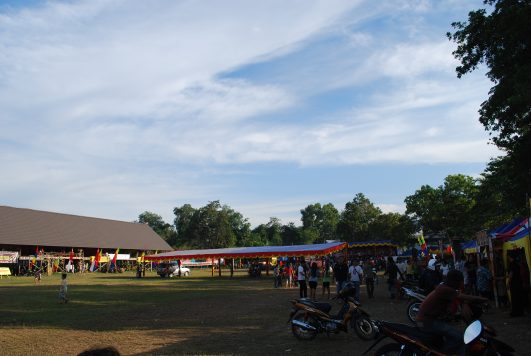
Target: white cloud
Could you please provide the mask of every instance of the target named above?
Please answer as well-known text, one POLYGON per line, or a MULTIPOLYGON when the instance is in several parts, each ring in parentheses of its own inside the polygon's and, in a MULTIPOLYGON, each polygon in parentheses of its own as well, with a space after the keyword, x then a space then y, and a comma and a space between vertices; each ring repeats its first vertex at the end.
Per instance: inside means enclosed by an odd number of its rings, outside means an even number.
MULTIPOLYGON (((375 30, 365 25, 388 16, 421 16, 432 11, 433 3, 424 1, 391 3, 375 6, 370 2, 338 0, 249 2, 245 1, 203 2, 86 1, 50 2, 22 10, 0 10, 0 105, 0 162, 5 173, 0 178, 0 195, 23 206, 102 216, 98 211, 103 206, 116 219, 138 214, 138 205, 144 210, 169 210, 180 201, 204 204, 226 188, 226 181, 210 182, 209 173, 224 166, 260 162, 291 162, 305 166, 395 163, 483 162, 496 153, 474 116, 481 101, 486 97, 485 80, 457 81, 453 72, 455 64, 450 43, 426 31, 430 24, 420 20, 407 27, 375 30), (358 92, 361 99, 351 94, 352 103, 313 112, 305 109, 322 95, 335 90, 358 92), (253 77, 253 70, 260 71, 261 81, 253 77)), ((245 206, 256 221, 270 215, 298 222, 299 201, 245 206)))

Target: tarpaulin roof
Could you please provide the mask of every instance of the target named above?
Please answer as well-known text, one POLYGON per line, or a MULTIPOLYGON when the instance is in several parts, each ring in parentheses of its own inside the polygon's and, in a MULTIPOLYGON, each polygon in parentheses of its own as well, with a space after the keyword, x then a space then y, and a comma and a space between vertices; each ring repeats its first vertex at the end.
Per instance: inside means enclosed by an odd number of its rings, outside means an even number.
POLYGON ((245 247, 241 247, 214 249, 192 250, 185 250, 168 252, 154 255, 145 256, 145 260, 153 261, 170 260, 187 259, 191 258, 198 259, 237 258, 258 258, 279 257, 318 256, 327 255, 345 249, 348 243, 342 242, 335 242, 333 243, 307 245, 277 246, 245 247))
POLYGON ((375 241, 358 241, 350 242, 348 245, 349 248, 362 247, 367 247, 386 246, 397 247, 397 244, 394 243, 390 240, 379 240, 375 241))
POLYGON ((520 232, 520 231, 525 230, 529 227, 529 223, 527 218, 523 219, 521 218, 517 218, 510 223, 502 226, 490 232, 489 235, 495 238, 507 239, 511 238, 520 232))

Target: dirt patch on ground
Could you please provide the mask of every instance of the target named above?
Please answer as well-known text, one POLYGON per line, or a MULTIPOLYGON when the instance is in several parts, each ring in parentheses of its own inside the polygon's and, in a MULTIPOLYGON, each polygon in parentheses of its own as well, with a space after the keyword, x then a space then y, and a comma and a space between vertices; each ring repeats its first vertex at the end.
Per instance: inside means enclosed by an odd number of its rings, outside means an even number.
MULTIPOLYGON (((97 301, 88 297, 90 286, 82 294, 75 296, 69 304, 40 315, 37 309, 40 305, 29 304, 26 311, 19 308, 9 308, 9 303, 17 305, 15 300, 10 300, 13 289, 0 289, 1 312, 9 315, 0 326, 0 348, 2 355, 31 355, 54 354, 74 355, 90 347, 112 345, 127 355, 219 354, 266 355, 290 354, 323 355, 360 355, 372 343, 358 339, 353 332, 330 335, 320 335, 313 341, 302 342, 294 338, 287 321, 291 307, 289 301, 298 296, 298 289, 273 289, 271 279, 252 280, 245 278, 227 279, 190 278, 186 280, 165 281, 139 286, 133 283, 116 281, 109 284, 121 288, 122 292, 115 291, 103 292, 97 301)), ((530 317, 510 318, 507 311, 492 308, 485 316, 486 321, 495 326, 501 339, 515 347, 519 355, 531 355, 530 317)), ((372 299, 362 298, 363 307, 370 312, 373 318, 406 323, 406 301, 391 302, 387 297, 384 285, 380 284, 376 289, 376 297, 372 299)), ((335 310, 339 307, 336 301, 335 310)))

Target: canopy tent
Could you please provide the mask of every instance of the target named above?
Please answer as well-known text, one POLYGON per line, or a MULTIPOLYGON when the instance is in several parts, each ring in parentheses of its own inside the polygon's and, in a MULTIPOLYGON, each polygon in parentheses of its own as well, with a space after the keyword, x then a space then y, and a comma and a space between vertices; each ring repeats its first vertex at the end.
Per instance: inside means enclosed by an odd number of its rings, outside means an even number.
POLYGON ((362 247, 370 247, 381 246, 398 247, 398 245, 390 240, 378 240, 376 241, 358 241, 350 242, 348 245, 349 248, 362 247))
POLYGON ((244 258, 259 258, 282 257, 315 256, 322 256, 334 253, 342 250, 347 247, 347 243, 343 242, 336 242, 332 243, 307 245, 277 246, 244 247, 240 247, 216 249, 188 250, 175 251, 145 256, 145 261, 160 261, 169 260, 192 259, 244 258))
POLYGON ((527 218, 521 219, 523 218, 517 218, 510 223, 502 226, 489 232, 489 235, 494 238, 499 239, 508 240, 513 238, 517 235, 528 230, 529 228, 529 219, 527 218))

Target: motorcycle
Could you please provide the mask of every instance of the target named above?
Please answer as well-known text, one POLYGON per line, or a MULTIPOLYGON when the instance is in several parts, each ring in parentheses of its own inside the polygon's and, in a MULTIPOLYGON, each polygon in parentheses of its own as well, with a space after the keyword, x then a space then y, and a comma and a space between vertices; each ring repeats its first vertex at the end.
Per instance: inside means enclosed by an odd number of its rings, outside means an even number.
POLYGON ((409 301, 406 311, 407 317, 412 323, 416 323, 416 317, 418 313, 420 308, 420 304, 426 299, 426 295, 425 295, 423 290, 417 287, 409 287, 403 286, 402 289, 404 295, 408 297, 409 301))
MULTIPOLYGON (((419 311, 422 303, 427 297, 422 289, 417 287, 402 287, 403 293, 409 298, 409 302, 406 311, 407 316, 410 321, 414 324, 416 324, 416 318, 419 311)), ((474 303, 469 304, 472 310, 473 314, 476 319, 481 317, 483 313, 487 312, 490 308, 490 304, 487 302, 478 302, 474 303)), ((461 315, 458 307, 455 314, 448 315, 447 321, 453 322, 461 320, 461 315)))
MULTIPOLYGON (((428 334, 413 326, 402 324, 383 321, 373 321, 376 331, 376 340, 364 353, 364 355, 370 351, 379 343, 386 338, 394 339, 394 343, 385 344, 375 351, 374 356, 394 355, 439 356, 456 354, 444 349, 444 339, 439 335, 428 334)), ((466 355, 493 355, 508 356, 513 355, 515 350, 510 346, 499 340, 495 339, 496 334, 494 330, 484 325, 477 319, 467 327, 464 334, 463 339, 465 345, 466 355)))
POLYGON ((343 306, 336 316, 329 313, 333 306, 329 303, 312 301, 306 298, 292 300, 292 311, 289 318, 288 323, 291 323, 291 329, 294 336, 301 340, 312 340, 320 333, 325 333, 329 336, 331 333, 348 332, 349 325, 361 339, 369 340, 374 338, 375 330, 369 314, 361 308, 360 304, 353 299, 355 288, 353 284, 349 283, 339 292, 337 298, 343 299, 343 306))

